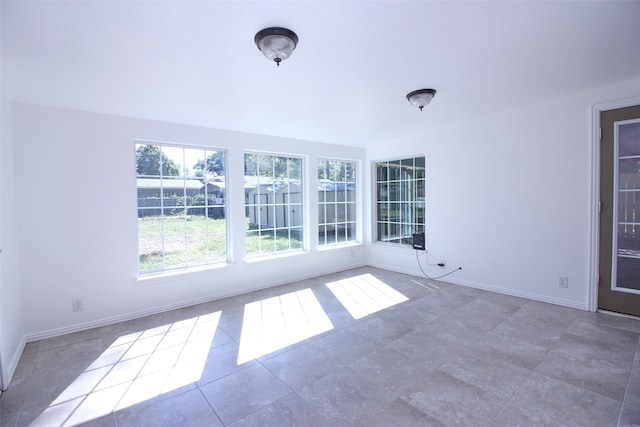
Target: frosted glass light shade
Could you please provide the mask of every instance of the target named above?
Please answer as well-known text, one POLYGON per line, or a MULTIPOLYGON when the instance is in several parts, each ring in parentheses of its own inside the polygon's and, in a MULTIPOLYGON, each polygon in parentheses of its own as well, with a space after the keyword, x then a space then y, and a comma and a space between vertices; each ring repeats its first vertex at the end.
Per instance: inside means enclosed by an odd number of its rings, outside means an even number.
POLYGON ((272 27, 261 30, 257 33, 254 40, 258 48, 264 55, 267 58, 274 61, 279 66, 282 61, 288 58, 296 47, 298 42, 298 36, 292 31, 284 28, 276 27, 272 27))
POLYGON ((424 106, 428 105, 436 94, 436 90, 432 89, 422 89, 410 92, 406 97, 409 102, 413 105, 417 107, 422 110, 424 106))

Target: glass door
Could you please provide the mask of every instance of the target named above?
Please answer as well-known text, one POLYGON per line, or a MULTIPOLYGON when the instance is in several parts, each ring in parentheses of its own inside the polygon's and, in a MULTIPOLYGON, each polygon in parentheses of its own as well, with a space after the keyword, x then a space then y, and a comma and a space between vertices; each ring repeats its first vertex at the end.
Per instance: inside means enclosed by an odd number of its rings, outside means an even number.
POLYGON ((601 112, 602 137, 601 142, 601 163, 600 167, 601 181, 600 256, 600 280, 598 294, 598 308, 611 311, 640 316, 640 106, 601 112))

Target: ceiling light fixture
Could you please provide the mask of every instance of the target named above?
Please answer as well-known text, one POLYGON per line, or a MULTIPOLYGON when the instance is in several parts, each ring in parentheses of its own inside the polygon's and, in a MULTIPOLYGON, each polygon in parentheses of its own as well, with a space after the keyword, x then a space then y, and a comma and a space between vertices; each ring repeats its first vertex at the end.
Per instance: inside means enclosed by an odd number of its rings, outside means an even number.
POLYGON ((292 31, 285 28, 277 27, 270 27, 259 31, 255 36, 254 40, 259 49, 264 55, 267 58, 274 61, 278 67, 282 61, 288 58, 296 47, 298 40, 297 35, 292 31))
POLYGON ((421 90, 416 90, 409 93, 406 97, 409 102, 413 105, 419 108, 421 112, 424 106, 428 105, 436 94, 436 90, 432 89, 419 89, 421 90))

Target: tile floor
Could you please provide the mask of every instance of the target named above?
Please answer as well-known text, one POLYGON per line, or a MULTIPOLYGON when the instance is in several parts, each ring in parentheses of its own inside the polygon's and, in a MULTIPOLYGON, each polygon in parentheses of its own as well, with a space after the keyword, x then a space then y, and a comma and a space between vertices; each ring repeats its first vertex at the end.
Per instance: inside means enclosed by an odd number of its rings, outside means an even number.
POLYGON ((229 426, 487 426, 627 426, 640 424, 640 320, 587 312, 366 267, 28 344, 8 390, 0 398, 1 426, 229 426))

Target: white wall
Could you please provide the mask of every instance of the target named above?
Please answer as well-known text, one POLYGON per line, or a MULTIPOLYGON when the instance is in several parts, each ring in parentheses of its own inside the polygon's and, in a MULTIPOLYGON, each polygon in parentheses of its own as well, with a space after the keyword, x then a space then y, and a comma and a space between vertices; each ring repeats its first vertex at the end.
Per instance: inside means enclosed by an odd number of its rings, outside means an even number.
MULTIPOLYGON (((592 140, 591 109, 593 104, 640 95, 640 84, 638 80, 532 106, 446 128, 437 128, 411 139, 377 146, 367 151, 368 161, 425 155, 427 168, 427 246, 429 262, 447 261, 447 268, 429 267, 426 271, 431 277, 459 266, 463 269, 442 280, 585 309, 589 308, 591 220, 594 205, 591 199, 592 181, 592 140), (568 276, 568 289, 558 288, 559 276, 568 276)), ((390 249, 381 243, 368 246, 367 260, 370 265, 420 275, 413 250, 390 249)), ((437 99, 421 113, 428 124, 429 108, 437 108, 437 99)), ((374 197, 370 189, 366 197, 374 197)), ((371 239, 375 238, 373 231, 369 230, 371 239)))
POLYGON ((244 262, 244 239, 234 238, 232 244, 233 263, 223 267, 151 280, 137 281, 137 229, 134 139, 183 143, 228 149, 230 180, 228 215, 232 236, 243 236, 244 229, 243 150, 272 150, 278 152, 307 155, 310 166, 308 184, 316 189, 315 163, 318 156, 340 157, 364 160, 364 149, 261 136, 22 104, 15 104, 14 109, 15 172, 17 193, 25 332, 29 340, 184 305, 365 264, 364 246, 318 251, 311 242, 310 251, 303 254, 264 261, 244 262), (83 298, 84 311, 72 313, 71 298, 83 298))
MULTIPOLYGON (((17 359, 22 338, 36 339, 153 312, 361 265, 369 265, 420 275, 413 250, 373 243, 372 209, 374 188, 370 183, 372 161, 423 155, 427 158, 427 246, 430 263, 446 258, 448 268, 427 267, 428 274, 437 275, 459 266, 464 269, 444 279, 451 282, 587 309, 590 274, 591 219, 593 215, 591 109, 594 104, 640 95, 640 81, 636 80, 446 128, 430 128, 422 136, 373 147, 366 151, 358 148, 283 139, 15 103, 2 114, 2 242, 4 251, 2 257, 2 358, 17 359), (318 252, 314 236, 308 244, 310 250, 302 255, 245 263, 243 238, 232 240, 233 263, 225 267, 137 282, 137 248, 134 138, 225 148, 229 150, 231 234, 242 235, 244 230, 242 163, 244 150, 263 150, 306 155, 311 166, 319 156, 365 159, 363 188, 366 245, 318 252), (84 299, 84 312, 71 311, 71 298, 84 299), (569 289, 558 288, 558 276, 569 276, 569 289), (12 251, 12 267, 6 268, 8 256, 12 251)), ((313 208, 305 219, 307 226, 318 218, 313 208)), ((315 188, 313 169, 307 171, 309 187, 315 188)), ((318 194, 310 192, 311 207, 318 194)), ((437 100, 422 113, 426 116, 437 100)))
MULTIPOLYGON (((4 57, 0 61, 0 251, 0 317, 0 389, 6 389, 16 367, 25 342, 23 324, 19 267, 18 266, 18 238, 16 224, 16 205, 14 179, 14 156, 12 136, 12 116, 11 105, 5 98, 8 87, 6 63, 4 57)), ((0 6, 0 16, 4 9, 0 6)), ((0 40, 2 35, 0 30, 0 40)))
POLYGON ((20 284, 20 278, 18 248, 18 238, 16 224, 16 194, 14 184, 14 157, 12 139, 11 105, 1 100, 0 107, 0 247, 2 251, 0 255, 0 357, 2 369, 3 388, 6 387, 15 369, 25 342, 22 311, 22 292, 20 284))

